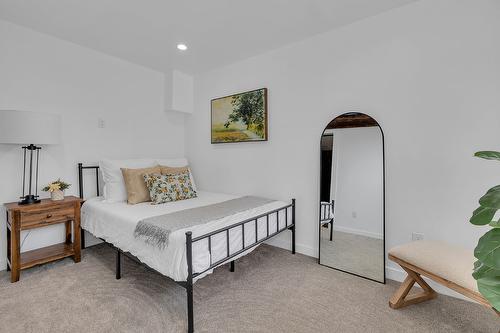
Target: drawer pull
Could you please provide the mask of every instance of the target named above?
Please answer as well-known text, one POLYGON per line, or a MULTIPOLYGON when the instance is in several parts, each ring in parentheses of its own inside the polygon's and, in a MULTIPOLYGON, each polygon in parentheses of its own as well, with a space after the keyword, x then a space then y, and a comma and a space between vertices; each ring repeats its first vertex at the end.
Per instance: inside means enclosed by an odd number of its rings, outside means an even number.
POLYGON ((47 214, 47 218, 50 218, 54 215, 51 214, 47 214))

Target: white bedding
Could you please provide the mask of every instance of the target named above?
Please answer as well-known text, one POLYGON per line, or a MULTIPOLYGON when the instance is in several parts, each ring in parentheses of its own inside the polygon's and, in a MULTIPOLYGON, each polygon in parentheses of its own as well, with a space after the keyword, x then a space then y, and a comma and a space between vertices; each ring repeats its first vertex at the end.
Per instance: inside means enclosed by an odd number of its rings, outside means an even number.
MULTIPOLYGON (((194 238, 210 232, 282 207, 288 204, 281 201, 274 201, 270 203, 197 226, 174 231, 170 234, 169 245, 164 249, 149 245, 142 240, 134 238, 134 231, 137 223, 144 218, 171 213, 176 211, 213 204, 239 197, 232 195, 199 191, 197 198, 158 205, 152 205, 148 202, 129 206, 126 202, 110 203, 103 202, 103 197, 92 198, 86 201, 82 208, 81 227, 96 236, 103 239, 124 251, 127 251, 152 268, 176 281, 186 281, 187 275, 185 232, 191 230, 194 238)), ((193 244, 193 273, 202 272, 210 266, 210 254, 208 250, 208 241, 205 239, 193 244)), ((212 236, 212 264, 224 258, 227 250, 226 232, 212 236)), ((242 229, 238 227, 230 231, 230 254, 242 249, 242 229)), ((255 222, 250 222, 245 225, 245 245, 249 245, 255 241, 255 222)), ((286 222, 284 210, 280 212, 278 220, 280 230, 292 222, 291 208, 288 209, 286 222)), ((267 237, 266 218, 261 218, 258 222, 258 240, 267 237)), ((275 232, 277 223, 276 214, 272 214, 269 220, 269 233, 275 232)), ((244 252, 239 257, 252 251, 255 247, 244 252)), ((210 273, 211 270, 197 277, 199 278, 210 273)))

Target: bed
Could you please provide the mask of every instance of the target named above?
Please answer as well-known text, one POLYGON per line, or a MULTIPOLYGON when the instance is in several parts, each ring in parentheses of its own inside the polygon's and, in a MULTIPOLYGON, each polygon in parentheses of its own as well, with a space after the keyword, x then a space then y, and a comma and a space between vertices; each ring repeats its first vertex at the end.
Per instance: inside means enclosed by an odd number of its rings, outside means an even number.
POLYGON ((195 281, 209 274, 218 266, 230 263, 231 271, 234 271, 234 260, 251 252, 261 243, 286 230, 290 230, 292 238, 292 253, 295 254, 295 199, 288 203, 275 200, 210 221, 173 231, 169 236, 168 245, 163 248, 153 246, 134 236, 134 231, 139 221, 149 218, 166 214, 176 214, 223 203, 236 199, 246 200, 235 195, 198 191, 196 198, 159 205, 144 203, 129 205, 125 202, 107 203, 99 194, 99 166, 85 166, 79 162, 78 167, 80 196, 83 200, 84 187, 83 180, 83 171, 90 169, 95 171, 97 196, 86 200, 81 209, 82 247, 85 248, 84 229, 116 249, 116 279, 121 278, 121 255, 125 254, 134 258, 161 274, 173 280, 187 290, 187 308, 188 332, 194 332, 193 297, 193 285, 195 281))

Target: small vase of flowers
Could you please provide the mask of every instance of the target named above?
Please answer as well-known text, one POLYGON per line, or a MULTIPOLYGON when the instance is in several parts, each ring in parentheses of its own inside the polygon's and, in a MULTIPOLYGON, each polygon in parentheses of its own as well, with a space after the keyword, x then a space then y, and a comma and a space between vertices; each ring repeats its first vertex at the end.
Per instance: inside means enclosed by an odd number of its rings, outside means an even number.
POLYGON ((42 189, 43 191, 52 193, 51 194, 51 200, 56 201, 60 200, 64 200, 64 191, 70 187, 72 185, 65 182, 59 179, 50 183, 42 189))

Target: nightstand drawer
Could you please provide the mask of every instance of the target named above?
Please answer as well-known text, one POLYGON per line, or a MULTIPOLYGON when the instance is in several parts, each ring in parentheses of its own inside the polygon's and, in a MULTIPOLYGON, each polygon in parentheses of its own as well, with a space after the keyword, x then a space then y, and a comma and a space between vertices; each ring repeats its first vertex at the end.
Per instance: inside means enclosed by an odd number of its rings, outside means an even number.
POLYGON ((45 209, 35 210, 29 211, 25 211, 21 213, 21 229, 27 229, 39 227, 70 220, 73 220, 75 216, 74 205, 63 205, 56 207, 49 207, 45 209))

